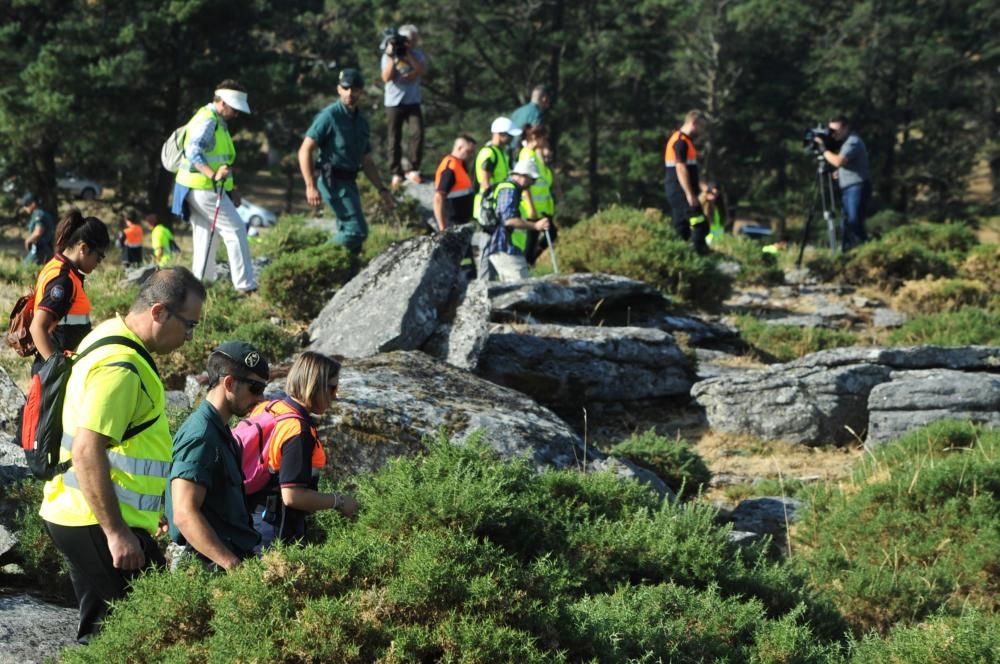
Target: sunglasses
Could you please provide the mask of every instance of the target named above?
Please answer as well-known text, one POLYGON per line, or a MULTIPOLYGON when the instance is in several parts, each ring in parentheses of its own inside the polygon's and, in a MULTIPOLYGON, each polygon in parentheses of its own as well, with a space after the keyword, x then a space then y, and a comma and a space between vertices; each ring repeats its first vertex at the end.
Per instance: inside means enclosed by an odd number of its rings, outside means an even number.
POLYGON ((234 376, 235 381, 243 383, 247 385, 252 395, 259 396, 263 395, 266 387, 266 382, 259 381, 251 378, 234 376))
POLYGON ((183 323, 186 327, 188 332, 193 332, 200 321, 186 318, 187 317, 182 316, 170 308, 165 306, 165 308, 168 312, 169 315, 177 319, 183 323))

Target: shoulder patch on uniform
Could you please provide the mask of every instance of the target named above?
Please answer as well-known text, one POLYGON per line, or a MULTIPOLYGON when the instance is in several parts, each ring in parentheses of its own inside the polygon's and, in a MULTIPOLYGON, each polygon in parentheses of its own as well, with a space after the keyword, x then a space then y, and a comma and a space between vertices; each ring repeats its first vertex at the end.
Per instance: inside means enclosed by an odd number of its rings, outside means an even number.
POLYGON ((49 295, 50 299, 55 301, 59 301, 63 299, 66 295, 65 288, 61 285, 54 285, 50 290, 49 295))

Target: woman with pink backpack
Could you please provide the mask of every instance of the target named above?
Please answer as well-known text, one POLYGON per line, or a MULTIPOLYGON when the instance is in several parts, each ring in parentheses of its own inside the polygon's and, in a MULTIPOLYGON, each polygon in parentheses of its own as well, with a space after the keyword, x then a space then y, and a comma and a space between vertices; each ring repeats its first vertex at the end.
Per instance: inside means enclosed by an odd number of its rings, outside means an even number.
POLYGON ((254 527, 261 536, 260 548, 265 549, 277 540, 289 543, 302 541, 306 534, 306 516, 313 512, 328 509, 336 509, 349 519, 357 513, 358 503, 352 496, 336 493, 324 493, 317 490, 319 473, 327 460, 312 415, 322 415, 336 398, 340 369, 339 361, 322 354, 307 350, 294 361, 286 380, 286 396, 261 403, 232 432, 243 447, 243 462, 248 505, 252 511, 254 527), (255 437, 258 449, 253 449, 255 437))

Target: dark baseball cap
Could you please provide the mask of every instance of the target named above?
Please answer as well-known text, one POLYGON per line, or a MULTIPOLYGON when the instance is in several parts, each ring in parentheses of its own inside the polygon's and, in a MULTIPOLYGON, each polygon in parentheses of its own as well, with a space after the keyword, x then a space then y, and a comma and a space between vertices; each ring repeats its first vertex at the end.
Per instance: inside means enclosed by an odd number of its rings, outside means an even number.
POLYGON ((364 87, 364 80, 359 70, 354 68, 345 68, 340 73, 338 83, 341 87, 345 87, 349 88, 356 87, 364 87))
POLYGON ((29 192, 22 197, 20 201, 22 207, 27 206, 38 201, 34 194, 29 192))
POLYGON ((240 341, 227 341, 216 348, 213 352, 222 354, 248 370, 248 371, 265 381, 269 380, 269 367, 267 361, 258 350, 248 343, 240 341))

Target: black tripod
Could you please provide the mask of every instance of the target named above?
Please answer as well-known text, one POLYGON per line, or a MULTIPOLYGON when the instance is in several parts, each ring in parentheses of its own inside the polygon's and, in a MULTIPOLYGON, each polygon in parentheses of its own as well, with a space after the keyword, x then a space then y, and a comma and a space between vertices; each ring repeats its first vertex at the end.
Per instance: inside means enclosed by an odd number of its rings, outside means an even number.
POLYGON ((821 210, 823 217, 826 222, 829 246, 832 253, 837 251, 837 233, 835 221, 837 210, 837 203, 833 181, 832 170, 824 157, 820 154, 816 156, 817 161, 816 178, 813 197, 813 204, 808 214, 800 243, 796 267, 801 268, 805 246, 810 236, 811 227, 817 212, 821 210))

